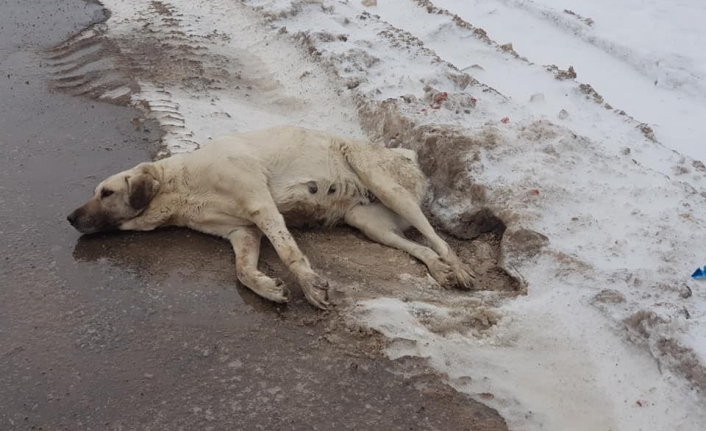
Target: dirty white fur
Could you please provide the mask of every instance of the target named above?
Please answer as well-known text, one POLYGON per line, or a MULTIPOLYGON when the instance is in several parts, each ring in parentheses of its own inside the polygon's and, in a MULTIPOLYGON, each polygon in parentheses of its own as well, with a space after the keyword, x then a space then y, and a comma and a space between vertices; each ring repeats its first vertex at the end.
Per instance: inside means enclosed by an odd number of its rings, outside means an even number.
POLYGON ((130 170, 109 177, 97 187, 93 198, 75 212, 81 214, 73 224, 82 232, 100 230, 108 223, 122 230, 150 230, 164 226, 183 226, 229 239, 236 253, 236 269, 239 280, 261 296, 277 302, 287 302, 287 290, 283 283, 261 273, 257 268, 261 234, 266 235, 283 261, 296 277, 308 300, 315 306, 325 308, 327 282, 315 273, 285 226, 319 223, 328 226, 344 222, 359 229, 373 240, 408 252, 425 263, 436 280, 443 285, 472 286, 473 273, 434 231, 420 209, 427 187, 426 181, 418 166, 414 152, 407 150, 391 150, 307 129, 294 127, 278 127, 221 138, 193 153, 176 155, 154 163, 143 163, 130 170), (412 225, 429 241, 429 248, 407 240, 402 232, 412 225), (93 225, 102 215, 112 222, 93 225))

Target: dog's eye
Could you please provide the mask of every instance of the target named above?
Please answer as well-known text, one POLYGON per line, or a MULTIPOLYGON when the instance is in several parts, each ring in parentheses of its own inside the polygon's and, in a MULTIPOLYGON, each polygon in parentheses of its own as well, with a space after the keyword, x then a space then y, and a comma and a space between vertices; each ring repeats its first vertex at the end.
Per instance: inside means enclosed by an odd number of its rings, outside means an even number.
POLYGON ((332 185, 329 187, 328 194, 332 194, 336 192, 336 186, 334 185, 332 185))
POLYGON ((107 189, 103 189, 101 192, 101 199, 106 198, 110 196, 114 193, 112 190, 107 189))
POLYGON ((310 193, 312 194, 316 194, 318 191, 318 186, 314 183, 310 183, 308 187, 310 193))

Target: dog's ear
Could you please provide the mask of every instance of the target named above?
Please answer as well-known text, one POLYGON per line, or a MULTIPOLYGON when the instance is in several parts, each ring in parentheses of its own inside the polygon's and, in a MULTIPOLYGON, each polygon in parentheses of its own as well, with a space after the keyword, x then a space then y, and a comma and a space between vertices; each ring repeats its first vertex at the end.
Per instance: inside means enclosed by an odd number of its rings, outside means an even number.
POLYGON ((128 202, 131 207, 136 210, 141 210, 147 207, 159 190, 160 184, 155 177, 155 169, 151 164, 145 163, 137 167, 137 174, 128 176, 126 178, 128 189, 128 202))

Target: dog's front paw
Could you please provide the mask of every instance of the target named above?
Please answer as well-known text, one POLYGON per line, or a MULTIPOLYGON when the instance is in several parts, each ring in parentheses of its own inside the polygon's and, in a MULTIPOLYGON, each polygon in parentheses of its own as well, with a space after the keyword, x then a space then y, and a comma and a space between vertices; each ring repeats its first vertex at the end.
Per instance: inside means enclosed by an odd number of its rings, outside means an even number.
POLYGON ((301 277, 299 277, 299 282, 306 299, 314 306, 323 310, 327 309, 328 305, 328 291, 329 285, 326 280, 315 273, 312 272, 301 277))
POLYGON ((287 303, 289 300, 289 292, 284 282, 280 278, 274 279, 268 277, 262 276, 248 286, 253 292, 264 298, 277 303, 287 303))

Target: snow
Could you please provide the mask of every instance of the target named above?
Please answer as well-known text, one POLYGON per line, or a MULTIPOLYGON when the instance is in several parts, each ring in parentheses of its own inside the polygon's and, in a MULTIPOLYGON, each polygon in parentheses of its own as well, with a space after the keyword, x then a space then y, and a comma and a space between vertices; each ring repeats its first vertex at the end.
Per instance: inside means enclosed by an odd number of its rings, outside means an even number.
MULTIPOLYGON (((497 323, 482 330, 435 331, 429 320, 444 321, 468 310, 444 301, 403 300, 394 296, 362 301, 348 311, 350 319, 380 331, 391 340, 387 353, 392 359, 407 355, 424 357, 458 389, 498 409, 513 430, 702 430, 706 421, 706 284, 688 278, 695 268, 706 263, 706 168, 695 159, 706 159, 706 121, 706 53, 699 44, 706 39, 706 6, 701 1, 575 0, 378 0, 377 7, 365 7, 358 1, 221 0, 205 1, 168 1, 185 39, 173 43, 200 45, 208 53, 198 58, 204 65, 224 63, 240 72, 238 80, 202 88, 159 79, 157 74, 140 76, 141 92, 131 95, 136 105, 145 102, 166 133, 165 143, 170 152, 191 151, 220 134, 282 124, 298 124, 348 135, 380 138, 376 109, 392 100, 404 120, 417 125, 452 126, 468 136, 492 136, 495 142, 478 149, 478 157, 460 153, 474 184, 483 184, 489 196, 487 206, 505 218, 509 232, 523 227, 547 235, 550 244, 534 257, 507 251, 504 263, 526 280, 529 294, 512 298, 486 291, 475 294, 483 311, 498 316, 497 323), (544 66, 575 67, 577 79, 559 79, 544 66), (438 110, 427 103, 433 91, 449 92, 438 110), (582 82, 595 89, 602 99, 588 93, 582 82), (479 82, 467 81, 464 71, 479 82)), ((173 29, 147 2, 105 0, 112 13, 106 33, 127 51, 146 20, 158 32, 173 29)), ((468 203, 431 208, 437 217, 449 219, 468 210, 468 203)))
POLYGON ((406 341, 392 344, 387 351, 391 358, 410 356, 428 357, 433 367, 448 374, 455 388, 474 394, 491 393, 495 396, 488 404, 502 411, 512 429, 580 430, 698 430, 703 418, 691 411, 697 406, 685 400, 682 391, 658 372, 650 359, 638 354, 634 349, 612 334, 609 327, 594 328, 601 321, 600 316, 592 316, 589 310, 578 313, 568 305, 574 304, 577 298, 562 296, 566 306, 539 312, 537 304, 546 304, 547 298, 531 298, 516 303, 505 312, 512 315, 487 338, 477 339, 457 335, 440 336, 426 329, 414 316, 411 310, 428 305, 404 303, 396 299, 376 300, 361 304, 361 313, 367 323, 389 337, 406 341), (600 343, 593 339, 596 328, 602 332, 600 343), (562 328, 563 336, 557 338, 557 328, 562 328), (673 402, 680 399, 684 404, 673 402))
POLYGON ((656 85, 670 90, 677 89, 683 90, 686 94, 696 92, 703 98, 705 91, 706 65, 704 53, 698 42, 699 38, 704 32, 702 19, 706 11, 706 4, 697 0, 670 2, 661 0, 641 1, 636 0, 616 2, 602 0, 589 2, 574 0, 540 0, 533 3, 541 13, 568 10, 593 20, 594 24, 587 27, 578 27, 585 31, 579 35, 583 40, 598 46, 603 50, 615 56, 627 55, 622 59, 657 83, 656 85), (593 28, 594 32, 586 31, 593 28))
MULTIPOLYGON (((660 140, 670 148, 699 159, 706 159, 706 146, 702 143, 706 125, 701 119, 706 117, 706 55, 699 42, 706 34, 702 24, 706 12, 706 3, 699 0, 675 2, 664 0, 581 1, 577 0, 436 0, 435 5, 452 10, 463 18, 484 29, 500 43, 511 43, 519 54, 540 65, 556 64, 564 70, 573 64, 580 81, 589 83, 615 107, 621 109, 653 126, 660 140), (593 20, 590 26, 565 10, 593 20)), ((477 77, 507 95, 525 99, 522 88, 527 88, 525 79, 508 80, 505 74, 497 75, 499 66, 489 68, 477 77)))

